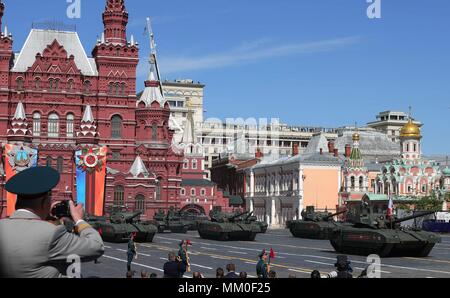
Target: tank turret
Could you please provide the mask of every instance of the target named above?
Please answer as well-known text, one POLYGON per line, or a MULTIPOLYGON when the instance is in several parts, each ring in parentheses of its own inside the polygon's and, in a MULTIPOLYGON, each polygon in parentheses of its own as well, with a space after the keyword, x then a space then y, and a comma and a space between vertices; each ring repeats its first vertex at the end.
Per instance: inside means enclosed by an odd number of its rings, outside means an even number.
POLYGON ((388 216, 386 209, 387 205, 383 207, 362 201, 360 206, 349 210, 347 217, 349 224, 341 225, 334 230, 330 239, 331 244, 337 252, 345 254, 367 255, 376 254, 382 257, 403 256, 422 257, 428 256, 435 244, 441 241, 440 237, 436 234, 416 229, 403 229, 400 225, 402 222, 426 216, 435 212, 421 212, 418 214, 401 218, 396 218, 388 216))

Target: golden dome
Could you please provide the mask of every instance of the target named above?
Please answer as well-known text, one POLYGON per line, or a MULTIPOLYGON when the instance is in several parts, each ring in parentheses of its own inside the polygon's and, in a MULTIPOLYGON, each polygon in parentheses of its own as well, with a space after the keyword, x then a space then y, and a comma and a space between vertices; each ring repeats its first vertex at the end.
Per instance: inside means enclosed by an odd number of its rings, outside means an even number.
POLYGON ((406 125, 401 129, 400 134, 401 137, 408 137, 417 138, 421 138, 421 131, 419 127, 415 124, 414 124, 412 120, 410 119, 406 125))
POLYGON ((352 139, 354 141, 360 141, 360 134, 357 132, 353 134, 352 139))

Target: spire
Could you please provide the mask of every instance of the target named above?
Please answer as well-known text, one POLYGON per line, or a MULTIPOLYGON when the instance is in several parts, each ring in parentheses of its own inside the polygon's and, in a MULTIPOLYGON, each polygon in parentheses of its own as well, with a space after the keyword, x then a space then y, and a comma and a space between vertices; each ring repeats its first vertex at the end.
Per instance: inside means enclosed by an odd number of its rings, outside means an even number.
POLYGON ((126 27, 128 23, 128 13, 126 10, 124 0, 107 0, 105 10, 103 14, 104 31, 105 35, 106 41, 111 43, 118 44, 127 45, 126 32, 126 27))
POLYGON ((8 140, 20 141, 25 142, 31 142, 31 132, 28 126, 26 119, 26 115, 24 107, 22 103, 23 102, 19 102, 16 108, 16 110, 11 122, 11 127, 8 131, 8 140))
POLYGON ((349 163, 351 167, 355 168, 359 168, 364 166, 364 162, 362 156, 362 154, 359 147, 360 143, 360 137, 359 130, 357 126, 357 124, 355 124, 356 132, 352 135, 353 144, 349 158, 349 163))
POLYGON ((93 124, 94 122, 94 118, 92 112, 91 106, 89 105, 87 105, 82 119, 82 123, 88 123, 93 124))
POLYGON ((183 143, 187 145, 193 144, 192 145, 196 143, 195 127, 194 125, 193 112, 191 108, 191 100, 187 101, 188 112, 187 119, 182 139, 182 143, 183 143))
POLYGON ((156 44, 154 39, 154 35, 152 29, 151 22, 150 18, 147 18, 147 30, 149 34, 150 40, 150 45, 151 51, 149 59, 149 63, 150 65, 148 78, 145 82, 145 88, 140 98, 137 102, 137 106, 138 105, 143 102, 147 107, 151 105, 155 101, 159 103, 162 108, 165 105, 166 101, 163 94, 160 75, 158 65, 156 51, 156 44))
POLYGON ((95 124, 95 120, 93 116, 92 110, 90 105, 87 105, 85 109, 83 117, 81 123, 79 132, 77 132, 77 143, 80 144, 97 144, 98 142, 98 136, 97 127, 95 124))
POLYGON ((26 116, 23 104, 21 103, 23 102, 19 102, 16 108, 15 114, 13 120, 26 120, 26 116))
POLYGON ((143 175, 146 179, 149 175, 149 173, 143 161, 139 155, 137 155, 135 160, 129 172, 129 173, 133 175, 134 178, 138 178, 141 175, 143 175))
POLYGON ((4 15, 5 7, 4 3, 2 3, 4 2, 0 0, 0 30, 1 32, 2 24, 2 19, 4 15))

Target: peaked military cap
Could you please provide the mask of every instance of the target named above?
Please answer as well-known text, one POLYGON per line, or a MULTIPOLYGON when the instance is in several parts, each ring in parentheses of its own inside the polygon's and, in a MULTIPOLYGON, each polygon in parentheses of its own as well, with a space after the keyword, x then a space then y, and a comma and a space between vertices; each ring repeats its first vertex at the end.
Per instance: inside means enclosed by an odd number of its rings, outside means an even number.
POLYGON ((260 258, 261 258, 265 255, 267 255, 266 250, 264 250, 258 255, 259 257, 260 258))
POLYGON ((60 174, 55 170, 49 167, 33 167, 19 173, 14 176, 6 183, 5 188, 8 192, 12 193, 25 198, 33 199, 33 196, 36 196, 47 193, 57 186, 60 180, 60 174))

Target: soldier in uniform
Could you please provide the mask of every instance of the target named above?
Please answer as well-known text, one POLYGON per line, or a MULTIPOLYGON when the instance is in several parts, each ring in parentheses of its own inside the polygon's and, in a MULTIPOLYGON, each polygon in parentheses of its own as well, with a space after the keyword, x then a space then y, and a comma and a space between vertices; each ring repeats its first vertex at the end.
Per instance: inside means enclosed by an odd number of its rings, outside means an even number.
POLYGON ((259 260, 256 267, 256 271, 258 278, 268 278, 268 274, 270 270, 270 269, 267 263, 267 254, 265 250, 263 250, 259 255, 259 260))
POLYGON ((132 233, 128 243, 127 256, 127 271, 131 271, 131 264, 133 260, 134 259, 136 258, 137 260, 137 254, 136 245, 134 241, 135 235, 137 234, 133 233, 132 233))
POLYGON ((100 234, 83 220, 84 212, 82 205, 76 205, 69 200, 70 214, 75 224, 74 233, 69 232, 62 224, 47 221, 50 217, 52 207, 51 196, 51 190, 59 184, 60 176, 56 170, 48 167, 33 167, 17 174, 9 180, 5 187, 7 191, 17 195, 16 210, 10 218, 0 220, 0 260, 1 268, 5 277, 20 278, 58 278, 65 277, 67 268, 73 263, 68 257, 79 256, 81 261, 92 261, 102 256, 104 252, 104 245, 100 234))
POLYGON ((178 252, 178 260, 180 264, 180 275, 181 279, 184 276, 185 272, 190 270, 190 266, 188 252, 188 246, 192 245, 190 241, 191 240, 183 240, 180 244, 180 248, 178 252))

